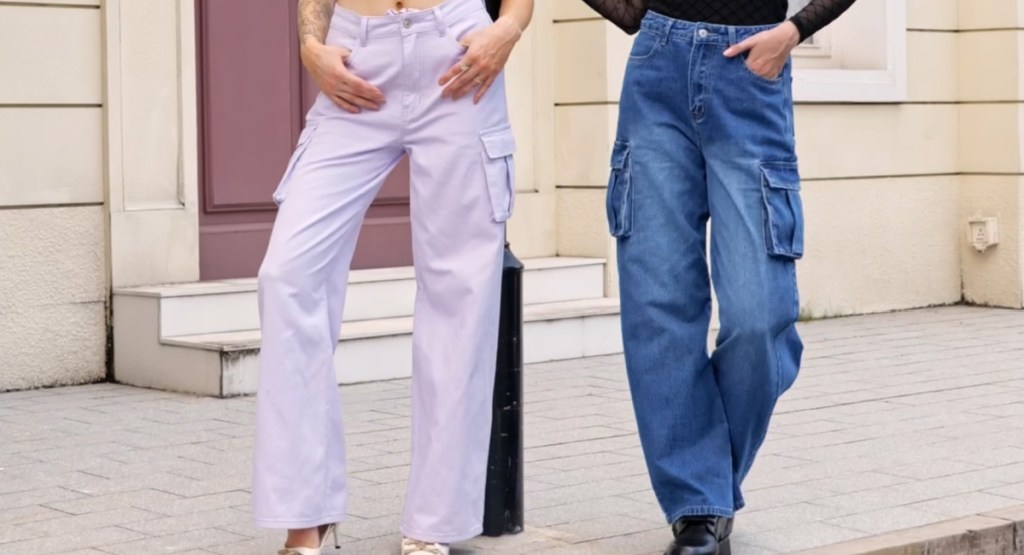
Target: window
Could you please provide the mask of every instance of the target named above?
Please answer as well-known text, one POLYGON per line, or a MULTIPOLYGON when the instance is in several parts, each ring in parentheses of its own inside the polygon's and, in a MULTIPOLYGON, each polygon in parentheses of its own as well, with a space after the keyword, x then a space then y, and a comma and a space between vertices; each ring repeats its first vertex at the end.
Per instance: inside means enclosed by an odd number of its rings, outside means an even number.
POLYGON ((790 17, 798 12, 802 9, 808 4, 809 4, 810 0, 791 0, 789 3, 789 12, 787 17, 790 17))
MULTIPOLYGON (((805 40, 794 54, 803 57, 812 57, 820 55, 820 42, 824 35, 827 34, 827 29, 805 40)), ((787 18, 791 17, 804 8, 812 0, 790 0, 788 7, 787 18)))
MULTIPOLYGON (((794 51, 794 97, 797 102, 896 102, 906 99, 906 0, 859 0, 837 21, 804 43, 794 51)), ((810 0, 790 0, 790 12, 794 13, 805 6, 810 0)))

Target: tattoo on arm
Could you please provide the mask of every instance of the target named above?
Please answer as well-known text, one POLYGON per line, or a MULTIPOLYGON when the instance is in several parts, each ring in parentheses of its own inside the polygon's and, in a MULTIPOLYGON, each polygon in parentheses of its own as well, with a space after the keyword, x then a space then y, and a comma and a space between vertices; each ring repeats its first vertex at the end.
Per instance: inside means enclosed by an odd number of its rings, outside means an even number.
POLYGON ((330 23, 334 10, 334 0, 299 0, 298 7, 298 19, 300 42, 305 42, 307 37, 312 37, 321 43, 325 41, 330 23))

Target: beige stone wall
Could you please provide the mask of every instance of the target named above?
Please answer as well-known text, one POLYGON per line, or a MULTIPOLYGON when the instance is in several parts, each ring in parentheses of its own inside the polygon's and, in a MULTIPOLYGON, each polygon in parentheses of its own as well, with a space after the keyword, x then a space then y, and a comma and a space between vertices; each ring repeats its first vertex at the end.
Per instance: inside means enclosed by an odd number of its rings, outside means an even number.
POLYGON ((552 90, 554 60, 551 55, 554 39, 552 20, 552 3, 540 0, 536 5, 533 23, 517 46, 506 68, 506 85, 511 123, 517 139, 516 169, 517 179, 517 195, 514 216, 508 226, 509 239, 517 256, 524 257, 554 256, 557 252, 556 237, 556 205, 554 147, 554 118, 555 108, 552 90))
MULTIPOLYGON (((820 317, 954 303, 962 300, 1021 307, 1020 166, 1020 32, 1005 29, 1019 26, 1018 0, 907 0, 908 95, 904 102, 889 104, 798 104, 796 109, 798 152, 801 162, 807 218, 807 255, 798 267, 805 316, 820 317), (981 255, 967 248, 966 220, 974 214, 1000 217, 1002 245, 981 255)), ((615 247, 607 238, 603 209, 608 156, 615 132, 616 102, 630 39, 596 17, 577 0, 555 0, 556 74, 555 87, 556 181, 558 198, 558 251, 559 255, 612 256, 615 247)), ((616 294, 614 270, 609 272, 609 294, 616 294)))
POLYGON ((605 207, 605 189, 607 184, 609 155, 614 139, 618 114, 617 100, 630 43, 630 38, 598 18, 579 0, 554 0, 555 64, 554 96, 555 106, 555 180, 558 200, 557 251, 560 256, 603 257, 609 259, 607 294, 614 297, 618 295, 614 240, 609 237, 605 207))
POLYGON ((198 280, 194 3, 189 0, 80 0, 0 1, 0 144, 0 390, 101 380, 105 375, 109 287, 198 280))
POLYGON ((960 1, 959 6, 959 37, 958 106, 961 124, 960 164, 963 174, 960 181, 960 220, 965 221, 974 216, 998 217, 1000 225, 1000 245, 983 253, 978 253, 966 244, 966 231, 963 235, 962 261, 965 299, 974 303, 1021 308, 1024 303, 1022 292, 1022 250, 1021 233, 1024 186, 1022 179, 1022 111, 1024 67, 1024 37, 1020 29, 1024 20, 1024 3, 1014 0, 991 0, 984 2, 960 1))
POLYGON ((16 2, 0 1, 0 120, 0 390, 100 380, 106 373, 107 273, 103 147, 102 16, 98 0, 20 0, 16 2))

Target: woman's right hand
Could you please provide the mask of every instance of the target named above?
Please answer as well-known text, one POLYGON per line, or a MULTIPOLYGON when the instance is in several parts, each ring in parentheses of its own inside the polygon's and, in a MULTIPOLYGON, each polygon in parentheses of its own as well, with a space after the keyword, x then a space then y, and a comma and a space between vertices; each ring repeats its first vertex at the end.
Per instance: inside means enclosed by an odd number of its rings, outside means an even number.
POLYGON ((386 98, 379 89, 353 73, 348 68, 346 62, 351 53, 348 49, 332 46, 326 46, 312 39, 308 39, 302 46, 301 55, 303 64, 323 93, 341 108, 352 113, 360 113, 362 109, 379 110, 386 98))

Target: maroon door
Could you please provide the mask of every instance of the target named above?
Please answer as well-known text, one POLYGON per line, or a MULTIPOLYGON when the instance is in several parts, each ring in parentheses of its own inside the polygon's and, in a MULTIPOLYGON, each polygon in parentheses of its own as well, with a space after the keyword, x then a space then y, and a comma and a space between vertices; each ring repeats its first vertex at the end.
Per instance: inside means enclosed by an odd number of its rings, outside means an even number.
MULTIPOLYGON (((202 280, 255 276, 266 248, 276 210, 271 197, 283 172, 302 127, 304 115, 316 95, 316 87, 300 65, 296 28, 296 0, 196 0, 198 25, 200 144, 200 259, 202 280)), ((411 264, 408 164, 404 161, 389 179, 367 215, 355 256, 355 268, 401 266, 411 264)))

